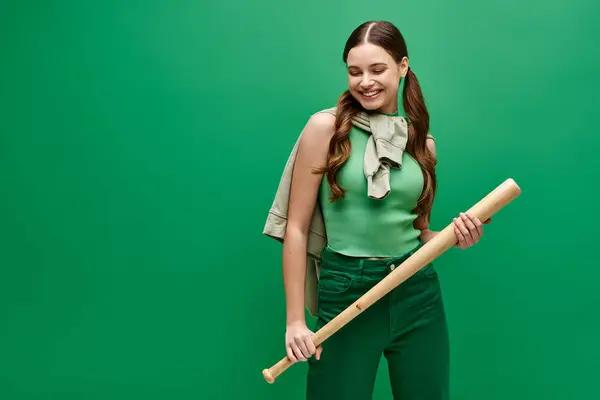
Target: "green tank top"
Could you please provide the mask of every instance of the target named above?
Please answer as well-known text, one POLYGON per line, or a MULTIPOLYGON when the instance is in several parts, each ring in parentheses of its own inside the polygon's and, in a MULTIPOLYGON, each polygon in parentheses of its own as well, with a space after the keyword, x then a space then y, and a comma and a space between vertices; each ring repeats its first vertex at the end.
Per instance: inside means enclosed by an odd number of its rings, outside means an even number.
POLYGON ((412 213, 423 190, 424 180, 421 168, 414 158, 405 151, 402 157, 402 168, 390 170, 390 183, 391 191, 385 199, 372 199, 367 196, 367 182, 363 170, 363 155, 370 134, 354 126, 349 135, 352 148, 351 155, 338 174, 338 182, 346 191, 345 196, 332 203, 329 199, 331 192, 326 177, 323 176, 319 190, 319 203, 322 210, 328 241, 328 247, 334 251, 350 256, 371 257, 391 257, 413 249, 419 242, 420 231, 412 226, 417 215, 412 213))

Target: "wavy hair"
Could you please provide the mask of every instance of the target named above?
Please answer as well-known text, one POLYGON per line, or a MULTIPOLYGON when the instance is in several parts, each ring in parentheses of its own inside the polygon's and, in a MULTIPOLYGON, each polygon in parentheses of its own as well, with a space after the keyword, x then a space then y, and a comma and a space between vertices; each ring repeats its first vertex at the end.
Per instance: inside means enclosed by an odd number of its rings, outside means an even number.
MULTIPOLYGON (((409 132, 406 150, 415 159, 422 169, 424 178, 424 188, 414 211, 419 215, 427 215, 431 212, 436 190, 436 159, 427 148, 426 143, 430 124, 428 112, 417 76, 409 66, 405 79, 402 95, 402 104, 409 121, 409 132)), ((316 172, 325 174, 332 193, 331 202, 344 197, 345 191, 337 182, 337 173, 350 156, 351 146, 348 136, 352 126, 352 120, 363 108, 347 89, 338 99, 336 117, 334 126, 335 132, 330 141, 326 165, 316 172)), ((401 33, 392 23, 385 21, 369 21, 362 24, 353 31, 346 43, 343 54, 343 60, 346 64, 349 51, 355 46, 365 41, 382 47, 398 62, 408 55, 406 43, 401 33)))

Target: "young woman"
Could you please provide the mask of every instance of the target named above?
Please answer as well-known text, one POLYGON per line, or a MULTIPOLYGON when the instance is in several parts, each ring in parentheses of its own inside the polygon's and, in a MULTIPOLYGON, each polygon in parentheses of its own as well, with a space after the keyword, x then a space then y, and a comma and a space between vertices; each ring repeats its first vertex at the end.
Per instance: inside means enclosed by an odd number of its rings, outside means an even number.
MULTIPOLYGON (((319 349, 313 346, 311 335, 371 288, 418 248, 437 234, 428 227, 436 186, 434 138, 429 134, 429 117, 417 78, 410 67, 407 49, 403 36, 393 24, 385 21, 374 21, 361 24, 349 37, 342 57, 347 66, 348 88, 339 99, 335 113, 318 112, 309 119, 299 141, 290 192, 288 218, 283 249, 283 269, 287 311, 286 344, 287 355, 293 362, 308 361, 307 400, 371 400, 377 370, 382 354, 387 360, 394 399, 406 400, 439 400, 449 398, 449 339, 443 302, 436 270, 429 264, 333 335, 319 349), (360 112, 406 120, 407 131, 406 148, 401 154, 401 168, 391 168, 389 172, 389 193, 381 198, 368 197, 369 186, 363 168, 370 133, 354 125, 351 120, 360 112), (327 233, 327 245, 322 254, 318 296, 317 326, 312 330, 307 327, 303 299, 305 281, 304 262, 307 249, 307 234, 314 208, 321 206, 327 233), (402 100, 406 118, 399 113, 399 87, 404 78, 402 100)), ((462 212, 454 221, 459 248, 467 248, 478 242, 482 235, 482 221, 462 212)))

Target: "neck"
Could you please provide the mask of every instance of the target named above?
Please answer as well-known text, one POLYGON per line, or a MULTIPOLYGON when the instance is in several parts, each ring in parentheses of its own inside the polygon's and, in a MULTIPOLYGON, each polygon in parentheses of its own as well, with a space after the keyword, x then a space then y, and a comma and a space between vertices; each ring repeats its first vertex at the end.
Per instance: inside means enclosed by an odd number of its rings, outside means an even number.
POLYGON ((399 115, 398 107, 382 107, 377 110, 376 111, 382 114, 384 114, 390 116, 395 116, 399 115))
POLYGON ((381 107, 377 110, 380 113, 391 116, 395 116, 399 114, 399 108, 397 103, 399 102, 395 101, 381 107))

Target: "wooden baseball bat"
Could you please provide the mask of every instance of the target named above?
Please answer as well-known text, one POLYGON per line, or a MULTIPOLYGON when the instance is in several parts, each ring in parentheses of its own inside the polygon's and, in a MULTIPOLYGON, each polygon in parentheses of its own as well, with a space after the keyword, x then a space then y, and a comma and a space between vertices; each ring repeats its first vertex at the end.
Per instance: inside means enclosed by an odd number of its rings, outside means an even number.
MULTIPOLYGON (((451 223, 420 248, 377 284, 320 329, 312 337, 315 347, 321 344, 332 335, 373 304, 443 253, 458 242, 454 230, 454 224, 451 223)), ((513 179, 509 178, 502 183, 467 211, 481 220, 485 221, 521 194, 520 188, 513 179)), ((270 368, 264 369, 262 373, 265 380, 272 384, 278 376, 294 363, 286 356, 270 368)))

